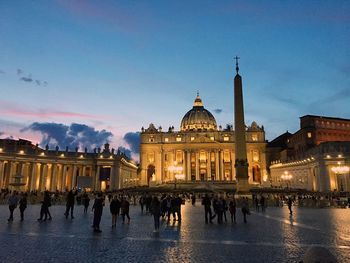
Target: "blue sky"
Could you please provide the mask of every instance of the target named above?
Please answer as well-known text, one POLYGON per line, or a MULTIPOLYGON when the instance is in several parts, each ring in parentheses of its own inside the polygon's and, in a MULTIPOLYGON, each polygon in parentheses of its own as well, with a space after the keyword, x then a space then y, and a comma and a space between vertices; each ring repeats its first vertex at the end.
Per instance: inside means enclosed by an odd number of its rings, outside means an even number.
POLYGON ((108 137, 113 147, 133 148, 124 136, 129 132, 136 132, 151 122, 166 129, 170 124, 178 129, 183 116, 192 106, 198 89, 206 108, 212 112, 221 126, 233 122, 233 98, 234 56, 240 56, 240 73, 243 77, 245 110, 247 125, 254 121, 264 126, 269 140, 288 130, 293 133, 299 128, 299 116, 310 114, 350 118, 350 1, 112 1, 0 1, 0 130, 1 138, 9 136, 27 138, 40 143, 48 130, 40 130, 40 124, 50 123, 61 124, 68 128, 73 123, 85 125, 97 132, 104 130, 114 135, 108 137), (213 109, 222 109, 221 114, 214 113, 213 109))

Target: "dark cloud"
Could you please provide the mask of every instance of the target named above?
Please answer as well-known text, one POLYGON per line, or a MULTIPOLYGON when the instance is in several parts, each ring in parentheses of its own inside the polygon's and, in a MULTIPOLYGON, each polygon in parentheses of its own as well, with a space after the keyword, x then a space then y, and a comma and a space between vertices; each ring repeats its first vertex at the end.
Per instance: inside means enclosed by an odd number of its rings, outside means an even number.
POLYGON ((0 69, 0 74, 5 74, 5 71, 4 71, 0 69))
POLYGON ((21 77, 20 80, 26 82, 32 82, 33 80, 30 76, 28 77, 21 77))
POLYGON ((128 145, 132 153, 139 154, 140 150, 140 133, 138 132, 129 132, 125 134, 123 138, 128 145))
POLYGON ((23 70, 19 69, 17 69, 17 75, 22 75, 23 74, 23 70))
POLYGON ((39 80, 35 80, 35 82, 39 87, 41 85, 41 81, 39 80))
POLYGON ((132 156, 132 152, 131 150, 121 146, 117 148, 119 149, 118 150, 122 153, 124 153, 129 159, 133 158, 130 156, 132 156))
POLYGON ((99 131, 92 127, 82 124, 73 123, 69 126, 64 124, 56 123, 42 123, 34 122, 29 126, 21 130, 21 132, 28 131, 28 130, 40 132, 43 136, 39 146, 43 147, 48 144, 51 147, 55 147, 57 144, 62 150, 67 146, 71 149, 78 147, 81 149, 86 148, 90 151, 95 148, 100 147, 105 143, 110 141, 110 139, 113 135, 111 132, 104 130, 99 131))
POLYGON ((219 114, 224 110, 220 109, 215 109, 213 111, 217 114, 219 114))

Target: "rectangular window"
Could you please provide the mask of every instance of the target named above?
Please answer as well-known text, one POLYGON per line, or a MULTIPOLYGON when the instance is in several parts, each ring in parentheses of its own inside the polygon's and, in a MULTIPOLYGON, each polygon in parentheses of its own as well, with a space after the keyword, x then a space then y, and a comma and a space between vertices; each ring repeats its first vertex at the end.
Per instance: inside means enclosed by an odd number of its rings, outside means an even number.
POLYGON ((191 137, 191 141, 194 141, 195 137, 191 137))
POLYGON ((307 133, 307 138, 312 138, 312 133, 310 132, 307 133))
POLYGON ((252 134, 252 141, 258 141, 258 135, 256 134, 252 134))
POLYGON ((165 138, 164 141, 167 142, 170 140, 167 138, 165 138))
POLYGON ((150 163, 154 163, 154 153, 149 153, 148 156, 148 162, 150 163))
POLYGON ((177 137, 176 140, 177 142, 181 142, 182 138, 181 137, 177 137))
POLYGON ((229 136, 224 136, 224 141, 229 141, 229 136))
POLYGON ((224 162, 230 162, 231 161, 230 158, 230 152, 228 151, 224 151, 224 162))
POLYGON ((260 158, 259 157, 259 151, 257 150, 253 150, 252 154, 252 158, 254 162, 258 162, 260 158))

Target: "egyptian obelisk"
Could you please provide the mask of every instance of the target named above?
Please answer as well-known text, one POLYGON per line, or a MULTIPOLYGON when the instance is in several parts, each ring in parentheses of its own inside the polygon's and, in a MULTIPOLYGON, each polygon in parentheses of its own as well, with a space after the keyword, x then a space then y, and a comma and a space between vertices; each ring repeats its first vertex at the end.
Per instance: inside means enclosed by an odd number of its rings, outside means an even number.
POLYGON ((237 186, 237 191, 241 193, 247 192, 249 190, 248 175, 248 163, 247 159, 246 138, 246 132, 244 118, 243 96, 242 87, 242 79, 238 72, 239 72, 238 61, 239 57, 236 56, 236 75, 234 79, 234 115, 235 137, 235 163, 237 186))

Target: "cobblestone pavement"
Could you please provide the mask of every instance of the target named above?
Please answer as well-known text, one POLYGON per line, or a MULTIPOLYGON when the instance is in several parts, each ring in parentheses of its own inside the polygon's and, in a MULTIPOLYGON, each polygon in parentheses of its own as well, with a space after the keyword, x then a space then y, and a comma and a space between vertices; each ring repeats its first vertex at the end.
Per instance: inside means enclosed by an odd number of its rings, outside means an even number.
POLYGON ((265 213, 252 212, 248 219, 248 224, 244 224, 240 211, 237 212, 238 218, 237 224, 228 223, 221 225, 215 224, 204 225, 203 208, 199 203, 194 207, 187 203, 182 208, 183 218, 181 226, 176 222, 169 225, 162 223, 160 233, 153 233, 153 216, 141 215, 139 206, 131 207, 131 225, 122 225, 120 218, 115 229, 111 229, 111 218, 108 205, 104 210, 103 218, 101 224, 102 233, 97 234, 92 231, 91 225, 93 213, 83 215, 83 206, 75 206, 75 219, 66 220, 63 214, 65 206, 54 206, 50 208, 53 217, 52 221, 36 222, 40 209, 40 205, 32 205, 26 210, 24 222, 20 222, 18 209, 16 208, 14 222, 7 223, 8 207, 4 205, 0 205, 0 262, 179 262, 297 262, 301 259, 307 248, 313 245, 320 245, 327 248, 338 258, 339 262, 349 262, 350 256, 350 209, 325 209, 295 208, 294 215, 290 217, 286 207, 280 208, 268 208, 265 213))

